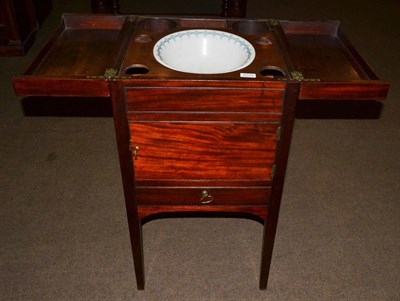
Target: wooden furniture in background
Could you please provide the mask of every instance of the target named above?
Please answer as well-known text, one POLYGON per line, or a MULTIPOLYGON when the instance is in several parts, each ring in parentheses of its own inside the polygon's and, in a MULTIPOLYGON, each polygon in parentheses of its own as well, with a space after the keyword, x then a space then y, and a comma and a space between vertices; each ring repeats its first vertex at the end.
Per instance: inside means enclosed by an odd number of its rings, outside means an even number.
MULTIPOLYGON (((222 7, 221 16, 226 17, 245 17, 246 14, 247 0, 222 0, 221 9, 222 7)), ((120 0, 91 0, 92 12, 100 14, 120 14, 120 0)))
POLYGON ((96 14, 119 14, 120 12, 120 1, 118 0, 91 0, 91 2, 92 12, 96 14))
POLYGON ((24 55, 31 46, 34 41, 34 34, 38 29, 40 25, 52 8, 51 0, 23 0, 0 0, 0 56, 11 56, 24 55))
POLYGON ((52 0, 33 0, 33 3, 35 11, 36 18, 39 24, 39 28, 42 23, 43 23, 45 19, 48 15, 52 9, 52 0))
POLYGON ((13 79, 16 94, 23 96, 106 97, 111 98, 128 221, 138 289, 144 289, 145 282, 141 225, 150 219, 168 214, 219 214, 250 217, 264 223, 264 230, 259 288, 264 290, 267 285, 291 139, 296 104, 308 99, 321 100, 359 101, 384 100, 390 84, 379 79, 342 33, 337 22, 316 22, 259 20, 129 16, 66 15, 62 24, 24 75, 13 79), (249 41, 256 50, 256 58, 249 66, 237 71, 221 74, 192 74, 171 70, 155 61, 152 53, 155 42, 173 31, 195 28, 210 28, 237 34, 249 41))
POLYGON ((242 18, 246 17, 247 1, 248 0, 223 0, 222 7, 222 11, 221 15, 224 17, 238 17, 242 18))

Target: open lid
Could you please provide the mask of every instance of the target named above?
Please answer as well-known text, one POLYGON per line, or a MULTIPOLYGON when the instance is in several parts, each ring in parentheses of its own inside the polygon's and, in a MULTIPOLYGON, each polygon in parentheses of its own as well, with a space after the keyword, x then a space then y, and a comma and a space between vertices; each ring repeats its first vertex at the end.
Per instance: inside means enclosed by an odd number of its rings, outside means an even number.
MULTIPOLYGON (((17 95, 24 96, 69 96, 92 97, 110 97, 109 79, 125 79, 119 73, 122 66, 131 60, 135 63, 136 53, 142 55, 143 50, 153 46, 145 43, 135 42, 136 51, 131 51, 130 41, 135 32, 135 23, 141 16, 83 15, 67 14, 63 16, 62 23, 24 74, 13 79, 14 88, 17 95)), ((269 62, 274 58, 286 66, 289 77, 271 80, 295 80, 300 81, 299 99, 332 99, 348 100, 357 99, 384 100, 390 84, 379 79, 341 32, 339 28, 339 22, 282 21, 266 20, 259 20, 251 23, 269 23, 274 35, 270 32, 271 38, 281 40, 281 47, 254 44, 258 52, 258 58, 248 67, 256 73, 260 63, 269 62)), ((231 80, 232 72, 223 75, 203 76, 207 80, 231 80)), ((161 65, 154 62, 153 70, 158 76, 152 78, 165 78, 166 71, 157 73, 161 65)), ((208 23, 213 26, 227 23, 218 19, 208 23)), ((195 80, 200 78, 182 74, 179 78, 195 80)), ((190 19, 185 19, 180 22, 183 27, 190 19)), ((197 24, 205 24, 196 19, 197 24)), ((270 80, 264 77, 261 81, 270 80)))
POLYGON ((323 22, 301 21, 280 21, 275 23, 275 28, 281 25, 279 31, 281 32, 283 43, 292 66, 291 75, 293 79, 301 81, 299 99, 327 99, 332 100, 336 99, 359 100, 365 99, 378 100, 382 100, 386 98, 389 87, 388 83, 380 80, 347 39, 341 31, 339 27, 339 22, 335 21, 323 22))
POLYGON ((124 40, 121 36, 124 32, 124 23, 126 16, 70 15, 63 15, 61 24, 23 75, 13 79, 13 83, 16 94, 22 96, 71 96, 94 97, 106 97, 110 95, 107 78, 112 75, 108 74, 118 62, 120 51, 124 40))

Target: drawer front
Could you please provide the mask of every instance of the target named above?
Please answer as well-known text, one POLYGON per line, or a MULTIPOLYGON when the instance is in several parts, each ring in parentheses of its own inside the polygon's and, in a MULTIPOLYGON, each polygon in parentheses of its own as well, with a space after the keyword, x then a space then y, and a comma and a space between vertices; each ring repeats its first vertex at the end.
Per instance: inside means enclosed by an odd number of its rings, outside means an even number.
POLYGON ((243 187, 229 188, 207 187, 197 187, 193 188, 185 187, 137 187, 135 191, 135 199, 139 205, 223 205, 268 205, 270 194, 270 187, 243 187))
POLYGON ((215 112, 258 112, 281 113, 285 89, 257 89, 197 88, 165 88, 149 87, 147 88, 129 88, 125 90, 125 94, 128 112, 154 111, 215 112))
POLYGON ((276 148, 278 125, 265 123, 199 122, 134 122, 130 124, 131 138, 131 147, 134 159, 135 176, 136 180, 179 180, 183 181, 204 180, 239 180, 267 181, 271 180, 276 148))

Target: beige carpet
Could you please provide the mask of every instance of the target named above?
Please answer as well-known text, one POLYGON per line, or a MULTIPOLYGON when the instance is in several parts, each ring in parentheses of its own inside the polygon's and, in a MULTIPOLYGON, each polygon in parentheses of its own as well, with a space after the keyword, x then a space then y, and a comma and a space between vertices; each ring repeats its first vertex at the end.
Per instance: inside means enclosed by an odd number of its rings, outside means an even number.
MULTIPOLYGON (((225 300, 237 301, 250 300, 400 300, 400 36, 400 1, 337 1, 329 0, 271 1, 249 0, 248 17, 287 19, 341 19, 343 29, 380 77, 393 83, 380 119, 298 119, 296 123, 271 270, 268 291, 258 291, 259 264, 262 226, 251 220, 190 218, 155 220, 144 225, 144 242, 146 277, 146 290, 139 293, 136 289, 112 119, 107 117, 107 102, 98 104, 99 117, 86 107, 79 111, 84 100, 72 100, 64 106, 64 112, 92 117, 51 116, 64 114, 49 110, 50 102, 39 99, 36 111, 48 112, 42 116, 28 116, 29 105, 13 94, 10 78, 21 73, 59 22, 61 12, 89 12, 89 1, 66 1, 56 0, 52 14, 46 20, 33 47, 26 57, 0 58, 0 300, 225 300)), ((215 1, 121 1, 123 11, 194 13, 219 12, 215 1)))

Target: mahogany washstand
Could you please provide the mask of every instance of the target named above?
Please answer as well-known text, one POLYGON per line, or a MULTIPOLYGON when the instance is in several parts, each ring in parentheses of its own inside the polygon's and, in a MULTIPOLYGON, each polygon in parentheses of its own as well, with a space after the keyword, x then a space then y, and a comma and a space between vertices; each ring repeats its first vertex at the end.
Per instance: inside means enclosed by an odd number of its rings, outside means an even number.
POLYGON ((255 217, 264 223, 264 231, 261 264, 260 289, 266 289, 291 139, 296 104, 304 100, 384 100, 390 85, 378 78, 342 33, 337 22, 316 22, 236 19, 129 16, 64 15, 62 23, 24 75, 13 79, 16 94, 23 96, 111 97, 137 284, 139 289, 143 289, 145 284, 141 230, 143 222, 160 214, 172 213, 229 213, 255 217), (158 40, 170 33, 193 28, 215 29, 236 34, 250 42, 256 50, 256 59, 247 67, 238 71, 222 74, 191 74, 171 70, 158 63, 152 55, 152 49, 158 40), (254 78, 241 77, 241 73, 253 74, 254 78))

